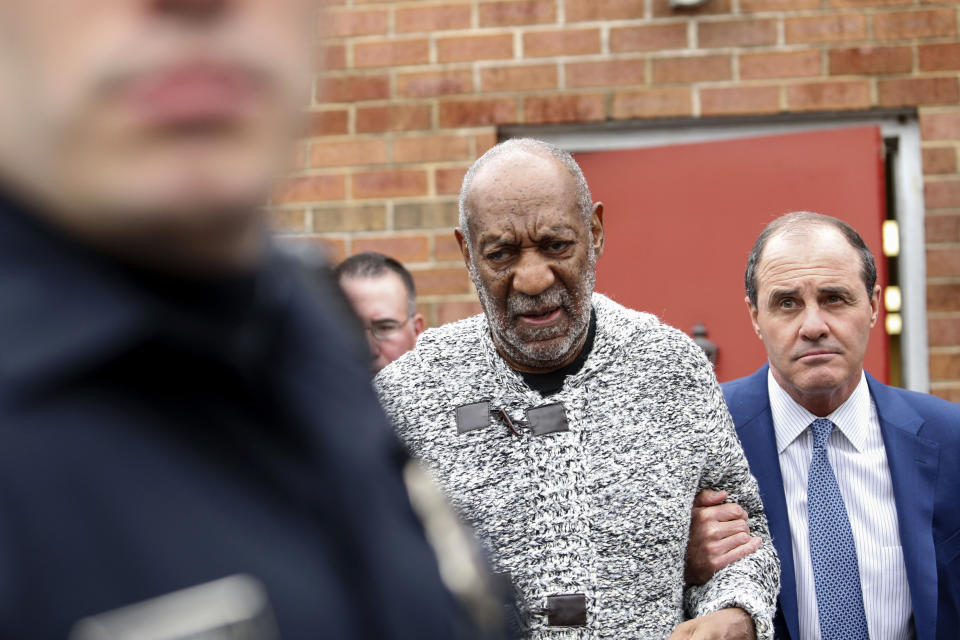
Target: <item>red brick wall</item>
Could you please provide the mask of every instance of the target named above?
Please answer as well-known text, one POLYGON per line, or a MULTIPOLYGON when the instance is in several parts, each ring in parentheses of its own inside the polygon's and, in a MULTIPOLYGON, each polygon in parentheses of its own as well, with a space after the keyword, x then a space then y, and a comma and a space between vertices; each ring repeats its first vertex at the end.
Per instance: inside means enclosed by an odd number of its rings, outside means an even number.
POLYGON ((853 110, 886 107, 917 107, 922 131, 925 184, 931 382, 935 393, 960 401, 960 53, 958 2, 946 0, 711 0, 699 10, 671 10, 667 0, 458 0, 434 1, 326 0, 330 7, 320 16, 318 60, 327 69, 316 83, 308 130, 296 156, 296 170, 278 185, 271 204, 275 229, 304 241, 325 243, 335 259, 366 249, 381 250, 406 262, 415 274, 428 323, 436 325, 479 309, 450 231, 456 223, 456 194, 464 171, 475 157, 496 142, 497 125, 853 110))

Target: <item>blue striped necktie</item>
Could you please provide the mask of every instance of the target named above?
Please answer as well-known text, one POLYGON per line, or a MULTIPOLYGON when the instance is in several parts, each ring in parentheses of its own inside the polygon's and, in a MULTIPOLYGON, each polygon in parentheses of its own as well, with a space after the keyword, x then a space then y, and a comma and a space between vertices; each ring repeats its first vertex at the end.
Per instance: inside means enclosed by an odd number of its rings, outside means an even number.
POLYGON ((855 546, 852 530, 837 481, 827 456, 826 442, 835 425, 827 419, 817 419, 811 424, 814 446, 808 479, 808 501, 809 543, 814 577, 818 615, 822 640, 869 640, 855 546))

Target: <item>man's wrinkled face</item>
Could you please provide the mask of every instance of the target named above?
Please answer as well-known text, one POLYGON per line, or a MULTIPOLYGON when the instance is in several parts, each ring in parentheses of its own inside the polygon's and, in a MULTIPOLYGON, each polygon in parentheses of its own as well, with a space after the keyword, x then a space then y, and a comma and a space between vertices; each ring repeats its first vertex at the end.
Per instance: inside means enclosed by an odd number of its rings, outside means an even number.
POLYGON ((372 357, 371 370, 376 373, 411 349, 415 347, 418 335, 424 330, 425 320, 419 313, 410 314, 410 298, 402 279, 395 272, 387 271, 383 275, 370 277, 341 277, 339 284, 365 329, 372 357))
POLYGON ((600 205, 596 206, 589 226, 578 211, 575 181, 567 169, 554 159, 523 152, 514 152, 491 160, 475 175, 468 198, 469 220, 469 243, 458 233, 465 259, 490 325, 493 340, 502 356, 513 368, 524 371, 542 372, 554 370, 574 360, 583 344, 589 323, 596 260, 602 249, 603 236, 600 205))
POLYGON ((775 380, 799 403, 818 415, 826 415, 848 398, 859 382, 870 331, 877 319, 880 286, 868 293, 861 274, 862 263, 858 253, 834 227, 817 225, 797 230, 785 231, 769 239, 757 267, 758 302, 756 307, 747 302, 754 328, 764 344, 775 380))
POLYGON ((201 230, 225 218, 248 214, 264 202, 273 178, 285 165, 309 88, 310 66, 309 30, 315 19, 313 2, 298 0, 5 0, 0 6, 0 82, 5 89, 0 114, 0 175, 5 185, 61 223, 96 241, 128 235, 134 243, 201 230))

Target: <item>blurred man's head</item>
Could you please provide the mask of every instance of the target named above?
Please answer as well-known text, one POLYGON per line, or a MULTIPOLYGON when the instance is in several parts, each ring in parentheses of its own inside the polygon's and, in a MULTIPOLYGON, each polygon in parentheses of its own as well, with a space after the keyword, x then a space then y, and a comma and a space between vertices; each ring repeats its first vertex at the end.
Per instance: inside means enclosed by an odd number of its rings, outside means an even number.
POLYGON ((372 355, 371 369, 376 373, 414 347, 418 336, 425 327, 425 320, 416 310, 416 294, 413 278, 407 269, 395 259, 373 252, 364 252, 348 258, 336 267, 335 274, 338 282, 365 328, 372 355))
POLYGON ((545 142, 529 139, 516 139, 501 143, 482 156, 466 174, 460 196, 460 226, 456 233, 467 267, 477 289, 497 350, 513 369, 534 372, 553 371, 573 361, 585 343, 589 327, 596 261, 603 249, 602 203, 593 203, 582 172, 570 154, 545 142))
POLYGON ((192 268, 228 268, 251 261, 262 247, 259 213, 275 177, 286 163, 309 87, 311 30, 314 1, 310 0, 7 0, 0 4, 0 86, 4 86, 0 110, 0 182, 3 188, 84 240, 143 261, 192 268))
POLYGON ((754 329, 766 348, 772 374, 778 383, 793 399, 816 415, 826 416, 846 400, 859 383, 870 331, 878 319, 880 286, 876 284, 876 268, 872 255, 858 233, 846 223, 835 218, 808 212, 796 212, 780 217, 765 228, 758 238, 749 257, 745 276, 746 302, 754 329))

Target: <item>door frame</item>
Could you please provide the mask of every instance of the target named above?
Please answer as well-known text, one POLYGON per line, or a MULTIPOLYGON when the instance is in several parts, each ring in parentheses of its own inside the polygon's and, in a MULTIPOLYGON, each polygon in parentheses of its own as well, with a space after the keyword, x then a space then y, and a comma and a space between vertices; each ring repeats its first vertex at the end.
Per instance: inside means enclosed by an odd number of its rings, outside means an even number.
POLYGON ((894 209, 900 232, 900 252, 898 262, 898 273, 902 296, 903 331, 901 335, 901 355, 904 388, 929 393, 929 350, 927 326, 925 233, 921 141, 918 119, 915 111, 898 109, 863 112, 838 112, 807 114, 787 114, 764 117, 736 117, 639 120, 562 125, 505 126, 499 129, 500 140, 518 137, 534 137, 554 144, 571 152, 601 151, 706 142, 857 126, 879 126, 888 153, 892 153, 893 179, 894 209))

